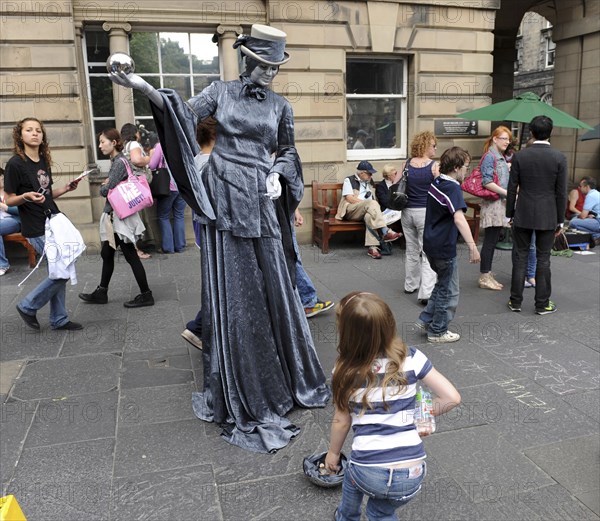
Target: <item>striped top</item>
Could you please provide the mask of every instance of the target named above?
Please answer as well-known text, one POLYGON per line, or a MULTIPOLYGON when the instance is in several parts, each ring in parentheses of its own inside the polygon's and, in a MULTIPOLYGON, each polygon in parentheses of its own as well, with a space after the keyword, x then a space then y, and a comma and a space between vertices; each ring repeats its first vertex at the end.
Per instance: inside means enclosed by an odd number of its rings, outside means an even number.
MULTIPOLYGON (((375 387, 369 392, 368 399, 373 408, 368 408, 361 416, 362 399, 365 389, 360 389, 353 394, 350 404, 354 435, 350 460, 357 465, 387 467, 397 463, 425 458, 426 456, 422 442, 414 424, 415 399, 417 382, 426 376, 433 366, 426 356, 416 348, 410 347, 403 368, 408 383, 403 393, 397 394, 398 387, 387 387, 384 397, 382 387, 375 387), (383 397, 388 408, 384 410, 383 397)), ((388 358, 377 358, 373 365, 381 385, 388 362, 388 358)))

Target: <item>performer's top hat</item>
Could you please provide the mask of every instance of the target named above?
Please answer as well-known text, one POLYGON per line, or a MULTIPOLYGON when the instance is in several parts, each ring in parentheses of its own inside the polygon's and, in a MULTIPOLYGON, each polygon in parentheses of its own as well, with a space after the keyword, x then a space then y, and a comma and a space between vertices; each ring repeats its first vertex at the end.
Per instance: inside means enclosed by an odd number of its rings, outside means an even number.
POLYGON ((232 47, 236 48, 239 47, 244 54, 262 63, 273 66, 278 66, 287 62, 290 58, 289 54, 284 51, 286 43, 286 33, 278 29, 269 26, 258 24, 253 24, 251 28, 251 35, 240 35, 232 47))

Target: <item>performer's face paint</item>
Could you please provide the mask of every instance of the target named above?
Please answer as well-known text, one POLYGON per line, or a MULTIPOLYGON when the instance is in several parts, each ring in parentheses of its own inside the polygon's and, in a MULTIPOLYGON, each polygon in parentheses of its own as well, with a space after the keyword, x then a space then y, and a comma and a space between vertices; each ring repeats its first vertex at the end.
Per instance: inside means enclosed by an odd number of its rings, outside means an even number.
POLYGON ((279 66, 272 66, 264 64, 260 64, 254 68, 250 75, 250 79, 256 84, 262 87, 267 87, 272 81, 277 74, 279 69, 279 66))

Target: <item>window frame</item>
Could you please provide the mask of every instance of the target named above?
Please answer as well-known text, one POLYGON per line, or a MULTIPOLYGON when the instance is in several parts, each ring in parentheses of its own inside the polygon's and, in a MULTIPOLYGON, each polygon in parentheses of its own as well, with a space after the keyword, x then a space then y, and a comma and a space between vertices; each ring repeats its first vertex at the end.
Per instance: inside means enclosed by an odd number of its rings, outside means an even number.
MULTIPOLYGON (((179 77, 186 78, 189 86, 189 90, 192 96, 196 95, 194 80, 200 77, 214 77, 213 81, 222 79, 222 70, 223 66, 219 46, 215 44, 215 51, 218 58, 218 72, 212 73, 198 73, 193 71, 193 62, 189 57, 192 53, 192 35, 206 35, 211 37, 214 32, 211 28, 201 29, 194 31, 168 30, 168 28, 158 29, 141 29, 131 32, 130 36, 136 33, 153 33, 157 35, 158 67, 158 72, 152 73, 139 73, 145 78, 159 78, 160 89, 164 87, 165 77, 179 77), (161 51, 160 34, 174 34, 172 33, 186 34, 190 53, 185 53, 188 57, 189 70, 185 73, 167 73, 163 71, 163 65, 161 57, 161 51)), ((99 62, 89 61, 87 50, 88 36, 96 32, 103 33, 103 29, 98 27, 90 26, 83 33, 82 51, 83 55, 83 61, 86 73, 86 87, 87 103, 91 124, 89 130, 93 153, 93 159, 102 171, 108 171, 110 167, 110 160, 99 158, 99 154, 95 131, 97 121, 115 121, 115 116, 110 117, 104 116, 94 116, 91 82, 92 77, 106 77, 107 72, 90 72, 90 68, 105 67, 105 61, 99 62)), ((152 115, 137 115, 133 106, 135 124, 143 124, 147 121, 153 121, 152 115)), ((133 103, 133 90, 127 93, 127 101, 133 103)), ((113 107, 114 105, 114 93, 113 95, 113 107)))
POLYGON ((346 57, 346 68, 349 61, 363 61, 367 62, 374 59, 392 62, 401 61, 402 73, 402 92, 398 94, 352 94, 348 93, 348 85, 346 79, 345 88, 346 115, 344 119, 345 125, 345 147, 348 141, 348 100, 355 99, 400 99, 401 120, 396 123, 400 126, 400 148, 346 149, 346 161, 369 160, 384 160, 401 159, 407 157, 408 115, 408 55, 354 54, 348 54, 346 57))

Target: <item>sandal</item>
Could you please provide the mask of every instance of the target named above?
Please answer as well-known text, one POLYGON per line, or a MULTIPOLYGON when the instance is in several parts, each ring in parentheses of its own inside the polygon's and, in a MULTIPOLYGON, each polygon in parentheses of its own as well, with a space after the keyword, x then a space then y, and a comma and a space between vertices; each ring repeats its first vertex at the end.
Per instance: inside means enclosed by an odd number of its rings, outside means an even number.
POLYGON ((140 259, 147 259, 151 258, 151 255, 147 253, 142 251, 143 250, 136 249, 137 254, 140 259))

